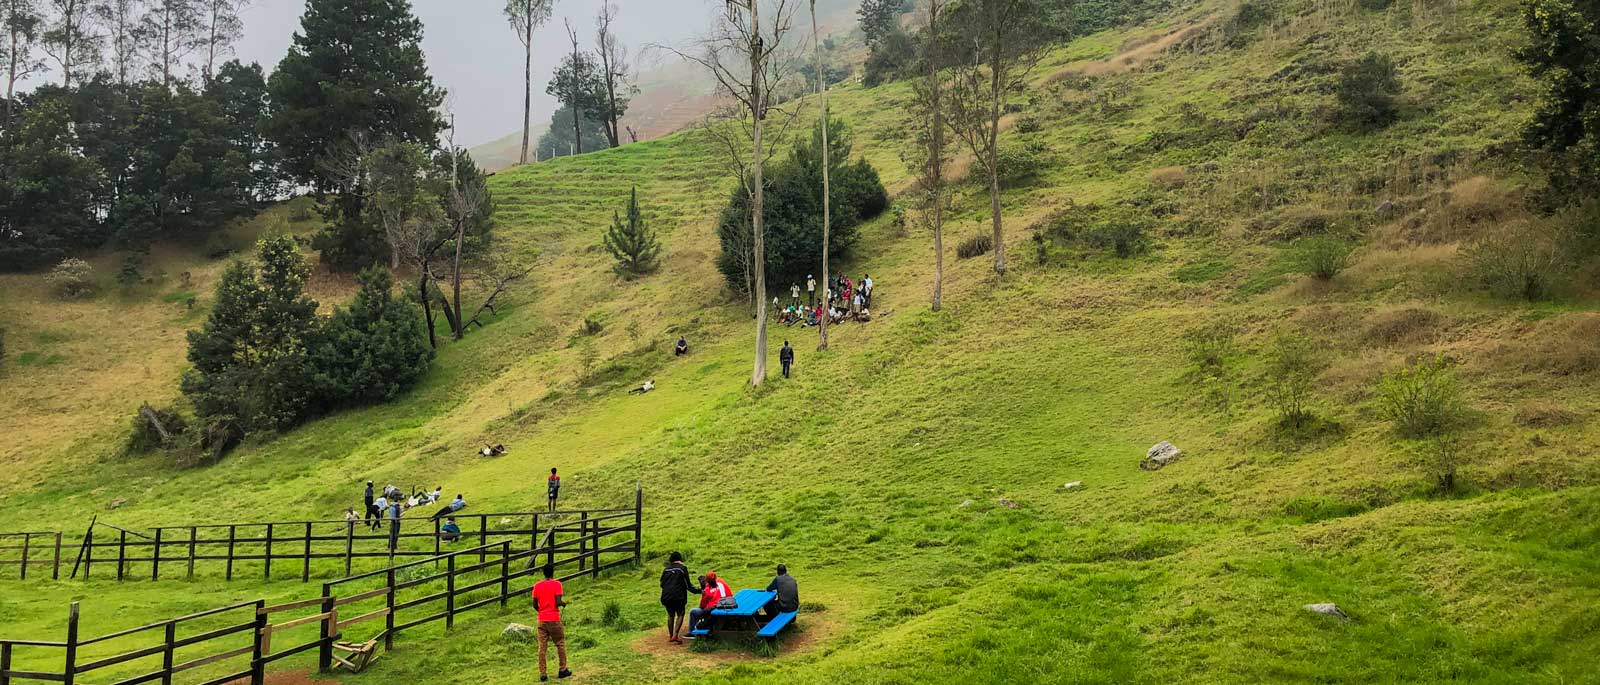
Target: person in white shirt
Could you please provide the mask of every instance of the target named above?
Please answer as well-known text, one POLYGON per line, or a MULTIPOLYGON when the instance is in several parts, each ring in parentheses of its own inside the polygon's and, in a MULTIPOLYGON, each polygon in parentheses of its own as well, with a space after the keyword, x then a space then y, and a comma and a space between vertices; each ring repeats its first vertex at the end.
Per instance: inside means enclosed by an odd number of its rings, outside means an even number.
POLYGON ((791 305, 795 307, 799 306, 800 286, 797 284, 791 284, 791 305))
POLYGON ((808 296, 808 307, 815 307, 816 303, 815 297, 816 287, 816 281, 813 275, 808 274, 806 284, 808 296))
POLYGON ((863 276, 862 290, 864 297, 863 307, 870 306, 873 288, 873 281, 869 274, 863 276))
POLYGON ((654 389, 654 385, 653 378, 643 383, 640 387, 630 390, 628 394, 642 394, 650 392, 654 389))
MULTIPOLYGON (((380 496, 374 500, 374 506, 381 512, 385 512, 386 516, 389 505, 387 498, 383 496, 380 496)), ((375 530, 380 526, 380 521, 375 520, 371 522, 370 528, 375 530)))

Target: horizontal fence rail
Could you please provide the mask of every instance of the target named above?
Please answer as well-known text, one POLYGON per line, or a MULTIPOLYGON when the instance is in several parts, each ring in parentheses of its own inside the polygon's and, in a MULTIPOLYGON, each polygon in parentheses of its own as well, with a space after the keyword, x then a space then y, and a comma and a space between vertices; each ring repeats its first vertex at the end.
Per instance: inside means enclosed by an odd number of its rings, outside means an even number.
POLYGON ((527 594, 544 566, 553 566, 559 579, 597 578, 603 570, 640 562, 642 546, 642 493, 637 492, 634 509, 589 511, 547 526, 531 544, 516 531, 489 531, 500 539, 323 583, 320 596, 269 606, 262 600, 238 603, 86 639, 79 636, 79 603, 70 604, 65 641, 0 639, 0 685, 37 681, 76 684, 86 675, 114 685, 172 684, 181 673, 198 685, 262 684, 268 664, 316 650, 318 666, 326 672, 335 665, 335 647, 346 642, 346 633, 359 634, 354 641, 391 650, 396 636, 412 628, 442 621, 448 630, 463 613, 490 606, 507 607, 510 597, 527 594))

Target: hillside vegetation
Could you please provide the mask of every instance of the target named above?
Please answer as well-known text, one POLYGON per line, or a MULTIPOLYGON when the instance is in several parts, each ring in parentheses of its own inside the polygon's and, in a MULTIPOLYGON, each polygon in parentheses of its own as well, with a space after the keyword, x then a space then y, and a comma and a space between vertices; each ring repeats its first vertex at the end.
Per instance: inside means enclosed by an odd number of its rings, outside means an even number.
MULTIPOLYGON (((532 283, 483 328, 444 348, 420 387, 393 403, 339 414, 269 439, 255 438, 216 465, 177 471, 157 456, 122 456, 129 419, 140 401, 175 397, 185 330, 200 323, 172 280, 77 303, 55 303, 41 276, 0 276, 8 356, 0 376, 0 432, 6 435, 0 501, 34 529, 81 530, 93 513, 120 525, 332 517, 358 501, 359 482, 434 483, 465 493, 476 511, 525 510, 541 500, 543 472, 561 466, 571 506, 611 506, 645 490, 645 567, 569 585, 572 664, 583 682, 896 683, 955 682, 1594 682, 1600 642, 1600 462, 1594 396, 1600 385, 1600 319, 1592 271, 1535 305, 1501 298, 1473 285, 1471 247, 1525 224, 1540 180, 1511 157, 1535 88, 1509 54, 1523 40, 1515 0, 1320 1, 1201 0, 1058 47, 1038 72, 1004 136, 1041 160, 1003 196, 1012 269, 997 281, 985 259, 946 258, 945 308, 930 312, 931 239, 887 214, 865 225, 847 271, 876 280, 875 321, 832 328, 830 350, 814 353, 814 329, 773 329, 799 350, 795 377, 748 389, 751 314, 717 274, 714 223, 732 182, 710 144, 693 132, 502 172, 490 179, 499 207, 496 240, 539 260, 532 283), (786 562, 802 586, 800 629, 774 658, 664 646, 654 578, 670 549, 741 587, 764 586, 774 563, 786 562), (1406 438, 1387 417, 1378 389, 1383 376, 1437 358, 1460 384, 1463 406, 1449 440, 1406 438), (1345 65, 1375 51, 1394 60, 1401 89, 1394 123, 1365 131, 1340 118, 1334 93, 1345 65), (636 281, 616 279, 599 238, 633 187, 664 245, 660 272, 636 281), (1312 350, 1307 420, 1288 426, 1271 400, 1274 362, 1293 340, 1312 350), (1321 235, 1355 247, 1329 280, 1306 275, 1305 257, 1321 235), (1173 440, 1184 457, 1155 472, 1138 467, 1150 445, 1173 440), (599 625, 602 606, 615 601, 629 629, 599 625), (1337 602, 1348 623, 1304 611, 1316 602, 1337 602), (482 443, 505 443, 506 457, 475 457, 482 443), (623 390, 652 377, 658 390, 642 397, 623 390), (669 353, 678 334, 695 348, 685 359, 669 353), (1441 489, 1442 464, 1456 464, 1454 489, 1441 489)), ((0 581, 9 636, 56 639, 67 602, 81 598, 90 635, 240 598, 297 596, 298 583, 0 581)), ((443 633, 404 634, 397 650, 349 684, 444 672, 455 682, 528 683, 537 671, 530 648, 499 638, 504 622, 532 618, 526 606, 502 616, 476 616, 443 633)), ((908 188, 909 85, 833 90, 832 105, 893 194, 908 188)), ((987 196, 972 182, 961 186, 947 244, 987 231, 987 196)), ((192 271, 202 311, 222 263, 171 247, 166 272, 192 271)), ((282 207, 237 230, 301 232, 282 207)), ((330 279, 312 286, 325 308, 352 290, 330 279)))

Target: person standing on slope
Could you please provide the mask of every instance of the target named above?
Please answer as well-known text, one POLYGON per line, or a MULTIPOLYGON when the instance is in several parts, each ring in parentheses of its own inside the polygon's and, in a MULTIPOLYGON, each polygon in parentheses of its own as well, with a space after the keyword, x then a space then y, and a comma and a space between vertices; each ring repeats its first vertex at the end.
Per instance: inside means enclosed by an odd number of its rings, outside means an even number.
POLYGON ((816 281, 813 275, 808 274, 806 284, 808 296, 808 307, 815 307, 816 303, 816 281))
POLYGON ((564 633, 560 610, 565 605, 563 584, 554 578, 555 565, 547 563, 543 568, 543 575, 545 579, 535 584, 531 592, 534 608, 537 614, 537 621, 539 681, 547 681, 547 651, 549 643, 555 642, 558 656, 558 678, 568 678, 573 675, 568 667, 564 633))
POLYGON ((794 351, 789 341, 785 340, 784 344, 780 351, 779 358, 782 369, 783 378, 789 378, 791 367, 794 361, 794 351))
POLYGON ((561 484, 561 480, 557 472, 557 468, 552 467, 547 482, 548 510, 552 512, 556 511, 558 495, 561 484))
POLYGON ((364 495, 365 515, 365 519, 370 526, 375 526, 381 518, 382 512, 375 506, 374 485, 373 481, 369 480, 366 484, 364 495))
POLYGON ((680 552, 674 551, 669 554, 669 560, 660 578, 661 596, 661 603, 667 612, 668 642, 674 644, 680 644, 684 624, 688 593, 700 594, 701 590, 692 582, 690 573, 680 552))

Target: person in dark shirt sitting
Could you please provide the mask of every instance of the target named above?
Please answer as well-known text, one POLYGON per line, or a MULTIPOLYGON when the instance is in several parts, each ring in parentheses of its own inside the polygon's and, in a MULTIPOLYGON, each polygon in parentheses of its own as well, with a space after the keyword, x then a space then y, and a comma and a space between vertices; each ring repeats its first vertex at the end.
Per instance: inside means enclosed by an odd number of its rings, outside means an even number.
POLYGON ((776 569, 777 574, 765 589, 769 592, 776 592, 776 597, 767 603, 763 609, 763 614, 769 618, 775 617, 780 614, 797 611, 799 607, 799 599, 797 582, 794 577, 788 574, 786 565, 780 563, 776 569))
POLYGON ((684 337, 680 336, 675 346, 675 356, 685 356, 688 352, 688 345, 684 337))

